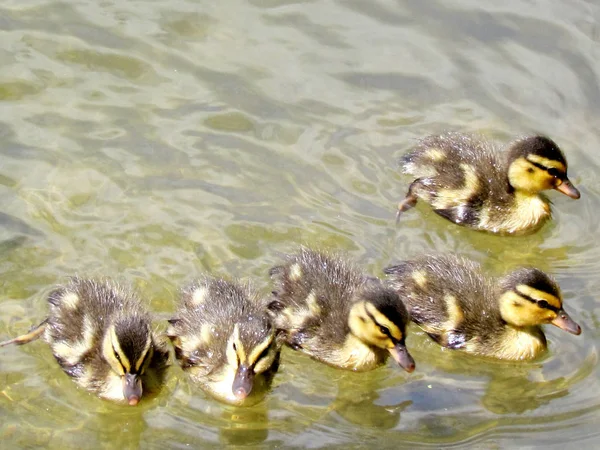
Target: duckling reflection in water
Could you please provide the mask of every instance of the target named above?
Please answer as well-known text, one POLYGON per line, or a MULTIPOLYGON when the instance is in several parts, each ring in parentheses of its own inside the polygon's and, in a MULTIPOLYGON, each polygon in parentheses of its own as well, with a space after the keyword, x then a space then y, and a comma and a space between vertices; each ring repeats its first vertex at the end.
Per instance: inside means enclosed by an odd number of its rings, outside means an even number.
POLYGON ((410 312, 412 320, 440 345, 453 349, 458 349, 474 354, 509 360, 533 359, 547 349, 546 338, 541 328, 541 324, 552 324, 572 334, 579 335, 582 329, 564 310, 559 285, 543 271, 532 268, 520 268, 499 279, 493 279, 485 276, 478 265, 466 259, 448 255, 444 256, 424 256, 385 269, 390 285, 404 300, 410 312))
POLYGON ((559 147, 549 138, 542 136, 532 136, 513 142, 503 154, 496 152, 490 144, 473 136, 456 133, 448 133, 423 139, 416 148, 400 159, 404 172, 417 178, 411 183, 405 199, 398 205, 398 215, 414 206, 419 199, 431 205, 437 214, 457 224, 479 230, 502 234, 510 234, 534 231, 552 216, 549 201, 540 193, 545 190, 555 189, 572 198, 578 199, 580 194, 567 177, 567 161, 559 147))
POLYGON ((25 344, 43 335, 62 369, 80 386, 102 398, 137 405, 145 389, 154 390, 162 385, 168 364, 168 351, 166 343, 158 340, 151 330, 151 318, 133 292, 113 282, 106 280, 98 281, 74 277, 68 284, 52 292, 48 298, 50 312, 47 319, 29 333, 2 343, 0 346, 11 344, 25 344))
POLYGON ((376 278, 369 277, 339 258, 305 248, 296 254, 288 256, 286 262, 271 269, 270 274, 274 282, 273 300, 269 306, 276 327, 284 333, 286 343, 294 349, 302 351, 317 360, 336 367, 356 371, 361 371, 373 369, 384 363, 390 354, 408 373, 415 369, 414 361, 405 346, 406 328, 409 318, 406 308, 394 291, 386 287, 376 278))
POLYGON ((182 367, 201 388, 217 399, 230 404, 248 406, 261 401, 269 389, 278 367, 281 346, 266 310, 268 302, 247 286, 221 279, 207 278, 195 282, 183 290, 179 308, 167 331, 175 347, 176 356, 182 367))

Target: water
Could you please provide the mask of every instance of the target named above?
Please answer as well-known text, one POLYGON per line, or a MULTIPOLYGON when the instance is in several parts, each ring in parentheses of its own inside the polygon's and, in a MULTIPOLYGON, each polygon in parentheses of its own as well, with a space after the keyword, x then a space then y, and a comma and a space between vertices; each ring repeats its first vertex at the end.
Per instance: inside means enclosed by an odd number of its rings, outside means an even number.
POLYGON ((48 290, 71 274, 111 276, 135 284, 161 320, 173 311, 177 288, 203 271, 251 279, 268 293, 267 269, 300 243, 344 251, 373 275, 394 261, 432 250, 464 253, 496 274, 520 264, 533 264, 554 274, 563 288, 567 308, 584 330, 579 338, 546 326, 551 351, 545 358, 524 364, 492 362, 442 350, 413 327, 407 341, 418 367, 410 376, 391 365, 363 375, 336 371, 287 350, 272 393, 263 404, 242 410, 221 405, 203 395, 174 367, 162 394, 131 409, 101 401, 77 388, 59 368, 43 342, 2 349, 0 359, 0 448, 153 448, 218 447, 226 443, 262 447, 518 447, 589 448, 598 445, 600 410, 598 371, 600 263, 598 131, 600 106, 600 7, 593 2, 533 1, 340 1, 324 2, 273 0, 199 2, 188 0, 119 2, 82 0, 69 2, 5 0, 0 7, 0 137, 0 338, 21 334, 44 317, 48 290), (399 174, 395 162, 421 136, 445 130, 474 131, 502 142, 533 132, 549 133, 568 155, 570 178, 583 194, 579 202, 551 192, 556 220, 532 236, 512 238, 490 236, 455 227, 421 206, 405 215, 399 228, 394 227, 395 204, 404 194, 409 180, 399 174))

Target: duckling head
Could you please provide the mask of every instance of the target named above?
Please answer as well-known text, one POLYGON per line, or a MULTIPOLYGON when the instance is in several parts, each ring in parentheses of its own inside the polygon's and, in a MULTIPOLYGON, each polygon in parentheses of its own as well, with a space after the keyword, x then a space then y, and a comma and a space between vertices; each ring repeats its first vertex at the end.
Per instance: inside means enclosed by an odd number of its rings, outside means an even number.
POLYGON ((257 317, 250 317, 247 322, 235 324, 227 343, 226 354, 227 364, 236 370, 232 385, 232 393, 236 399, 242 401, 248 397, 254 386, 255 376, 275 368, 278 362, 279 348, 276 338, 274 329, 268 321, 257 317), (257 323, 249 326, 251 320, 257 323))
POLYGON ((398 364, 408 372, 412 372, 415 367, 415 362, 405 346, 406 325, 409 321, 409 315, 403 303, 395 292, 378 284, 371 283, 357 292, 355 296, 355 301, 350 311, 349 318, 349 325, 351 333, 368 345, 387 350, 398 364))
POLYGON ((525 327, 538 326, 544 324, 552 324, 570 333, 577 335, 581 334, 581 328, 567 313, 563 307, 560 289, 556 282, 543 272, 533 268, 524 268, 514 271, 501 280, 502 292, 500 299, 500 312, 504 321, 515 327, 525 327))
POLYGON ((129 405, 136 405, 142 397, 142 384, 141 377, 152 359, 154 349, 151 331, 147 320, 137 316, 120 318, 110 325, 105 335, 102 347, 102 355, 115 373, 121 377, 123 385, 123 395, 129 405))
POLYGON ((531 136, 515 142, 511 147, 508 153, 508 176, 510 185, 517 191, 521 191, 529 193, 536 194, 544 190, 554 189, 576 200, 580 197, 580 192, 573 185, 567 176, 567 162, 560 148, 550 138, 542 136, 531 136))

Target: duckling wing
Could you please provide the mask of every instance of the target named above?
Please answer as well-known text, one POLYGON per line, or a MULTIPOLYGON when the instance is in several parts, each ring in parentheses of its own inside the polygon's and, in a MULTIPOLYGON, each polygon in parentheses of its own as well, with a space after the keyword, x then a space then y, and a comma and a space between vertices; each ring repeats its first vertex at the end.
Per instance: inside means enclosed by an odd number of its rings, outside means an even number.
POLYGON ((415 149, 400 159, 403 171, 416 177, 413 189, 417 196, 431 204, 437 213, 457 223, 474 224, 479 221, 479 212, 492 194, 506 192, 507 188, 506 174, 502 172, 504 166, 501 159, 489 144, 474 137, 456 133, 449 133, 442 135, 424 138, 415 149))
POLYGON ((288 344, 304 348, 309 341, 315 343, 324 339, 331 345, 343 343, 348 329, 347 320, 350 306, 349 302, 353 287, 364 283, 364 277, 343 260, 328 255, 307 249, 302 249, 298 254, 289 256, 287 263, 271 268, 270 273, 274 284, 272 301, 269 307, 277 327, 287 332, 288 344))
POLYGON ((478 265, 470 261, 452 256, 425 256, 418 259, 402 263, 385 269, 390 284, 399 294, 404 301, 411 315, 411 319, 439 343, 450 348, 462 348, 484 328, 496 318, 494 308, 488 307, 485 299, 489 297, 489 284, 481 275, 478 265))

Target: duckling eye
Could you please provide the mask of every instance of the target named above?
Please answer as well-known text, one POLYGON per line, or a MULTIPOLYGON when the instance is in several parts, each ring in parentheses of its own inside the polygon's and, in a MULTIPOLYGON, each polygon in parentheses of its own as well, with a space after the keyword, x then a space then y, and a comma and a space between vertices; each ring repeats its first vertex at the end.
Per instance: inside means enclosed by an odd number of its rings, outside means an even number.
POLYGON ((550 168, 546 170, 550 175, 556 178, 558 178, 561 174, 559 170, 555 168, 550 168))
POLYGON ((542 308, 547 308, 549 304, 548 303, 546 300, 542 300, 538 301, 538 306, 542 308))
POLYGON ((380 326, 379 328, 381 333, 387 336, 390 336, 390 332, 388 328, 384 326, 380 326))

